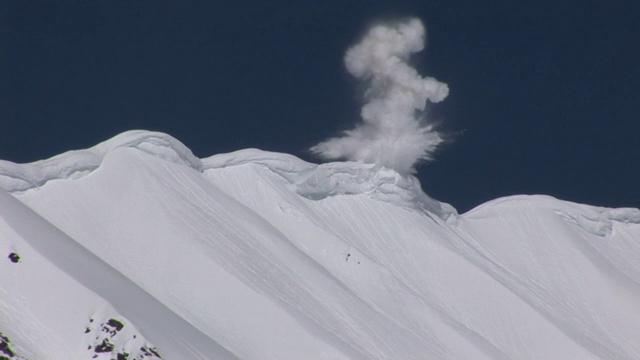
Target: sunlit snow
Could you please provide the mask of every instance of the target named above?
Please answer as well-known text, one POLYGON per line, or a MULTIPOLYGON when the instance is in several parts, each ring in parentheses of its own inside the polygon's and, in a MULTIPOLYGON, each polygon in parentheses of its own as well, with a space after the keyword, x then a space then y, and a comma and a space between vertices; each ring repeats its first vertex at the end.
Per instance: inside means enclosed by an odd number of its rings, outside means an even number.
POLYGON ((91 149, 75 151, 26 165, 0 161, 0 294, 0 331, 10 342, 12 359, 109 359, 126 354, 131 359, 640 359, 640 210, 603 208, 572 203, 545 196, 515 196, 492 201, 464 214, 424 194, 417 179, 377 165, 351 162, 314 165, 289 155, 251 149, 199 159, 177 140, 162 133, 136 131, 124 133, 91 149))

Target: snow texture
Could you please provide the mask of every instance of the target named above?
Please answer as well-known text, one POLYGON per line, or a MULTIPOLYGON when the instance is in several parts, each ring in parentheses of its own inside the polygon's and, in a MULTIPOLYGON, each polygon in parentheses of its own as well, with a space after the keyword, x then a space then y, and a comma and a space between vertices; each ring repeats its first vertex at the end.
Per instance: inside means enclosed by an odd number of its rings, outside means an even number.
POLYGON ((197 160, 183 144, 165 134, 137 131, 125 133, 88 150, 75 151, 30 164, 0 163, 0 330, 10 341, 12 351, 27 359, 79 359, 127 357, 141 359, 640 359, 640 209, 610 209, 572 203, 545 196, 518 196, 496 199, 459 216, 452 207, 425 196, 415 178, 378 165, 355 162, 311 164, 292 156, 249 149, 197 160))
POLYGON ((105 155, 117 148, 133 147, 150 154, 174 163, 187 165, 195 169, 201 169, 201 161, 192 154, 190 150, 174 138, 163 133, 134 130, 122 134, 89 149, 72 151, 47 159, 28 164, 16 164, 8 161, 0 160, 0 187, 10 192, 23 191, 41 186, 50 180, 61 179, 74 179, 82 177, 96 169, 102 162, 105 155))

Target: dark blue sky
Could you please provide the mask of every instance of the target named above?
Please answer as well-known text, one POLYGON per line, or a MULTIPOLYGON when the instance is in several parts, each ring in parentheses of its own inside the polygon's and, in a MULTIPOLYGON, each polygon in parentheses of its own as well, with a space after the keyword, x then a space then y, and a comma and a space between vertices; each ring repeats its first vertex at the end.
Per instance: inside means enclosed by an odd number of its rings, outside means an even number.
POLYGON ((413 60, 420 73, 450 84, 450 95, 444 102, 431 107, 431 116, 441 122, 441 128, 458 138, 436 155, 436 162, 417 168, 426 193, 463 211, 493 198, 515 194, 548 194, 562 199, 605 206, 640 206, 640 1, 398 1, 143 1, 4 1, 0 3, 0 158, 17 162, 30 162, 73 149, 86 148, 126 130, 139 128, 167 132, 182 141, 199 157, 250 147, 291 153, 310 161, 319 162, 307 150, 310 146, 353 125, 360 115, 360 88, 343 67, 343 55, 373 21, 408 16, 420 17, 427 26, 428 48, 413 60))

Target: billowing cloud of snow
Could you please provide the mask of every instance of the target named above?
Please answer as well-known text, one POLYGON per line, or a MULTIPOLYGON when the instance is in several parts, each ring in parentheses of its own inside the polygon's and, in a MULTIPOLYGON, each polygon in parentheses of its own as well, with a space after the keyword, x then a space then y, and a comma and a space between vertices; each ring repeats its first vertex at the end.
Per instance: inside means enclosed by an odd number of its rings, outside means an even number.
POLYGON ((326 159, 344 159, 378 164, 403 173, 414 173, 416 164, 421 161, 430 160, 438 145, 443 142, 443 138, 424 117, 427 100, 435 103, 443 100, 448 94, 448 85, 430 77, 423 77, 407 63, 410 55, 424 49, 425 37, 425 28, 419 19, 412 18, 405 21, 378 25, 371 28, 361 42, 349 49, 345 56, 345 64, 348 71, 354 76, 366 82, 367 86, 366 97, 367 101, 362 108, 361 113, 362 121, 351 130, 346 131, 342 136, 331 138, 311 148, 313 152, 326 159))

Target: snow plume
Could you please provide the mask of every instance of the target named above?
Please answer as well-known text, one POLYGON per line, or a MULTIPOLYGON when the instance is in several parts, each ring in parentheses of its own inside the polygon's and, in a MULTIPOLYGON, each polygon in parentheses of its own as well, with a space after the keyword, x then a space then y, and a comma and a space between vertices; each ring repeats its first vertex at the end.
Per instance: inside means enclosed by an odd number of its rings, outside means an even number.
POLYGON ((437 147, 443 140, 441 136, 423 117, 427 99, 435 103, 443 100, 448 94, 448 86, 430 77, 421 77, 419 73, 406 62, 410 55, 424 49, 425 28, 420 20, 414 18, 398 23, 377 25, 371 28, 362 41, 348 50, 345 56, 345 64, 348 71, 354 76, 366 82, 368 88, 365 94, 367 101, 361 109, 362 122, 357 124, 354 129, 346 131, 343 136, 331 138, 312 147, 311 151, 326 159, 344 159, 378 164, 395 170, 403 174, 415 172, 415 165, 422 160, 430 160, 437 147))

